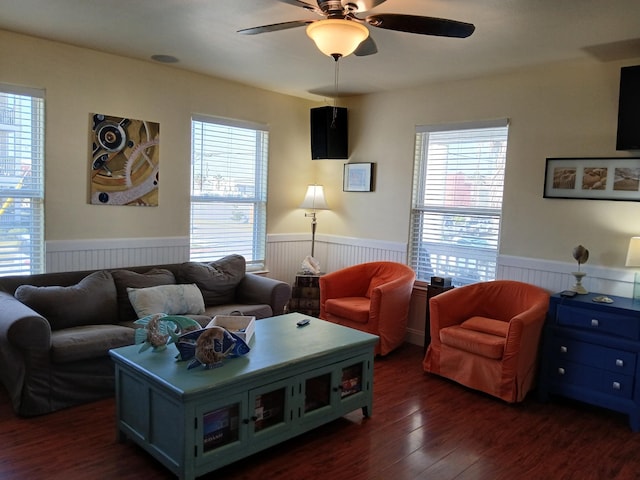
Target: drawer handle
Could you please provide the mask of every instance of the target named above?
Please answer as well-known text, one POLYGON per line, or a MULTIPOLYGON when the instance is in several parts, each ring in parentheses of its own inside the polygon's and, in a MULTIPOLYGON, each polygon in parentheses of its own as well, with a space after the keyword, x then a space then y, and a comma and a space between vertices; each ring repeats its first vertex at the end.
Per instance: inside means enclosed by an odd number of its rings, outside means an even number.
POLYGON ((599 325, 599 321, 596 319, 592 319, 591 322, 591 326, 594 327, 598 327, 599 325))
POLYGON ((612 388, 615 390, 621 390, 621 384, 618 382, 614 381, 612 384, 612 388))
POLYGON ((561 367, 559 369, 558 367, 558 372, 560 375, 564 375, 565 373, 565 369, 561 367))
POLYGON ((565 346, 560 346, 560 352, 563 353, 567 353, 568 351, 567 347, 565 346))
POLYGON ((616 359, 615 364, 618 367, 624 367, 624 361, 621 359, 616 359))

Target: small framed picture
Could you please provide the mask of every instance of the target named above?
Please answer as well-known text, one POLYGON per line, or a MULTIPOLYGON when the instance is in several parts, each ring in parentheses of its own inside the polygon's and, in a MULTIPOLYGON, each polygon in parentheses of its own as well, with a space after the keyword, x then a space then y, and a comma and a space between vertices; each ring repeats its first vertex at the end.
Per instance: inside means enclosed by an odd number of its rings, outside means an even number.
POLYGON ((344 165, 343 186, 343 191, 348 192, 369 192, 373 191, 373 163, 349 163, 344 165))

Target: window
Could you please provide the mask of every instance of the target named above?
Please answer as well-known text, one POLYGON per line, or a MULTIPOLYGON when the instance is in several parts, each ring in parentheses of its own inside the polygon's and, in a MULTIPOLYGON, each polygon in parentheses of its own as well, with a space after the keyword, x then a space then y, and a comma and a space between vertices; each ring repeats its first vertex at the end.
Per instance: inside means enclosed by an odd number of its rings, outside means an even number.
POLYGON ((508 128, 506 120, 478 124, 440 127, 420 126, 416 128, 415 158, 411 220, 410 257, 412 266, 416 271, 418 280, 428 281, 431 276, 451 276, 455 285, 461 285, 495 279, 502 205, 504 173, 508 128))
POLYGON ((240 254, 246 258, 248 269, 255 270, 264 268, 266 243, 266 208, 267 188, 268 132, 264 126, 216 118, 194 117, 192 121, 191 190, 190 255, 191 261, 210 261, 229 254, 240 254))
POLYGON ((8 275, 41 273, 44 269, 43 252, 44 184, 44 91, 18 88, 0 84, 0 275, 8 275))

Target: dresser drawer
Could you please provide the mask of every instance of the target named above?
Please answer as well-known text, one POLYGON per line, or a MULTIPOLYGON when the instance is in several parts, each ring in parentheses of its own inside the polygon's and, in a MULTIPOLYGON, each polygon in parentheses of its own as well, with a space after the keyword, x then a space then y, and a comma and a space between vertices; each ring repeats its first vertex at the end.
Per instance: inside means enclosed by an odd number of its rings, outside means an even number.
POLYGON ((586 365, 569 362, 559 361, 551 366, 550 379, 561 391, 563 385, 570 385, 582 387, 589 390, 598 391, 605 394, 623 398, 633 398, 634 377, 632 376, 614 373, 586 365))
POLYGON ((636 340, 640 338, 640 319, 636 316, 630 316, 602 311, 593 310, 566 305, 558 305, 557 310, 557 324, 562 326, 575 327, 591 331, 595 331, 636 340))
POLYGON ((553 341, 554 350, 553 355, 558 363, 567 362, 572 362, 589 366, 605 370, 610 372, 628 375, 634 375, 636 367, 636 353, 601 346, 575 340, 568 339, 560 337, 555 337, 553 341))

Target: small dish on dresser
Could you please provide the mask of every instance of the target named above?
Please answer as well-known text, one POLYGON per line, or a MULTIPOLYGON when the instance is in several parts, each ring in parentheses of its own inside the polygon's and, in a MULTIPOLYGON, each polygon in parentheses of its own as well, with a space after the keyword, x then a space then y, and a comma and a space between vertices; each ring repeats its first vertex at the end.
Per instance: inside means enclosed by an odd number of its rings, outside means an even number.
POLYGON ((609 304, 615 302, 610 297, 604 296, 597 296, 593 298, 592 301, 599 303, 605 303, 609 304))

